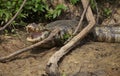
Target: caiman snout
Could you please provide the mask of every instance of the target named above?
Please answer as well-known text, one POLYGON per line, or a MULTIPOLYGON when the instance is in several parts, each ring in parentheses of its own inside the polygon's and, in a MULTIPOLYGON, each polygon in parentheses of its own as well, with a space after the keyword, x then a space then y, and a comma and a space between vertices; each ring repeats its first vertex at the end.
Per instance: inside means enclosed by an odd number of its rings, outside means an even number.
POLYGON ((27 37, 27 41, 34 43, 34 42, 38 42, 48 37, 49 35, 49 31, 45 31, 41 32, 34 32, 28 35, 30 36, 27 37))
POLYGON ((30 23, 32 24, 28 24, 26 27, 26 30, 29 34, 27 38, 25 39, 28 41, 33 43, 36 42, 40 41, 48 37, 50 32, 49 30, 39 28, 38 24, 34 23, 30 23))

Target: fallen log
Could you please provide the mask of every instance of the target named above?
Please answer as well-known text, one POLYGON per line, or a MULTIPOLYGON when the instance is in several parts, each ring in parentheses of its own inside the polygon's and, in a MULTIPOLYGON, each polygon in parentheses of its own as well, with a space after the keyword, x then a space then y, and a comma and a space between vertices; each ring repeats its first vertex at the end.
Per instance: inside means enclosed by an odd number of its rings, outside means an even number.
MULTIPOLYGON (((58 61, 67 53, 73 48, 76 46, 77 42, 81 41, 90 31, 94 26, 95 24, 95 20, 91 9, 90 6, 89 6, 87 10, 86 15, 87 20, 89 23, 81 32, 74 37, 65 45, 58 51, 52 55, 48 62, 46 66, 46 73, 50 76, 59 76, 58 65, 58 61)), ((81 0, 81 1, 83 5, 84 9, 86 8, 89 2, 89 0, 81 0)))

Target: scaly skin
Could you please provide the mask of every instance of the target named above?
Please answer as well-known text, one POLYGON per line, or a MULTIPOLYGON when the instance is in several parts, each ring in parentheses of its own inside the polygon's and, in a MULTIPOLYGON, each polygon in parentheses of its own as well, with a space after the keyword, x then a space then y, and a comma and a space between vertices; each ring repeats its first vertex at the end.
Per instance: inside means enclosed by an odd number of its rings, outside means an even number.
POLYGON ((35 42, 40 41, 48 37, 51 31, 55 29, 55 28, 59 28, 60 29, 60 33, 58 33, 55 37, 55 41, 57 42, 61 42, 59 43, 63 42, 71 36, 75 29, 75 25, 76 27, 78 23, 78 21, 72 20, 57 20, 59 21, 52 22, 46 25, 47 26, 43 26, 41 25, 43 27, 39 27, 41 26, 37 24, 33 23, 26 26, 26 30, 30 33, 28 37, 27 36, 27 41, 31 42, 35 42))
MULTIPOLYGON (((57 35, 56 33, 55 40, 54 38, 55 43, 62 43, 71 36, 72 36, 73 32, 74 32, 76 27, 78 23, 78 21, 72 20, 57 20, 59 21, 52 22, 50 23, 45 26, 44 26, 37 24, 33 23, 28 25, 26 28, 26 29, 29 33, 29 36, 27 37, 27 41, 32 42, 37 42, 42 40, 48 37, 51 31, 55 29, 55 28, 59 28, 60 30, 60 31, 57 35)), ((119 27, 107 26, 103 26, 101 27, 94 27, 92 34, 93 34, 95 40, 109 42, 120 42, 120 27, 118 26, 119 27)))

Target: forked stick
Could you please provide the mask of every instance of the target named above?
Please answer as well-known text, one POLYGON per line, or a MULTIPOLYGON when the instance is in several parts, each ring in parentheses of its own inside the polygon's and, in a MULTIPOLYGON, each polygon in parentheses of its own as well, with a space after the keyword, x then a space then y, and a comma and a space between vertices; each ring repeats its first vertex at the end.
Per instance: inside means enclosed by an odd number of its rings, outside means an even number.
POLYGON ((24 52, 30 51, 28 50, 31 49, 35 47, 40 46, 40 45, 50 41, 51 39, 52 41, 54 37, 60 30, 56 28, 56 29, 52 31, 48 38, 45 39, 39 42, 25 48, 19 50, 10 54, 10 55, 3 57, 0 58, 0 62, 5 62, 10 60, 14 57, 24 52))
MULTIPOLYGON (((70 40, 72 41, 70 41, 65 45, 58 51, 54 54, 52 56, 49 60, 46 66, 46 73, 50 76, 59 76, 58 68, 58 64, 57 64, 60 59, 74 47, 76 46, 74 45, 78 44, 76 43, 82 40, 89 32, 94 26, 95 24, 95 20, 91 9, 90 6, 89 6, 87 10, 86 15, 87 20, 89 23, 81 32, 74 37, 72 37, 74 38, 70 40)), ((89 3, 89 0, 81 0, 84 8, 86 8, 88 3, 89 3)))
POLYGON ((73 37, 74 36, 76 35, 78 31, 82 30, 82 22, 84 18, 84 16, 88 8, 89 4, 88 2, 87 7, 85 7, 83 12, 81 16, 81 18, 78 24, 78 25, 73 33, 73 37))
POLYGON ((82 14, 79 22, 78 25, 72 35, 68 40, 64 42, 64 44, 68 43, 73 37, 74 36, 76 35, 78 31, 81 31, 83 26, 82 23, 82 22, 84 18, 84 16, 88 8, 89 4, 88 2, 86 9, 85 7, 84 10, 82 14))

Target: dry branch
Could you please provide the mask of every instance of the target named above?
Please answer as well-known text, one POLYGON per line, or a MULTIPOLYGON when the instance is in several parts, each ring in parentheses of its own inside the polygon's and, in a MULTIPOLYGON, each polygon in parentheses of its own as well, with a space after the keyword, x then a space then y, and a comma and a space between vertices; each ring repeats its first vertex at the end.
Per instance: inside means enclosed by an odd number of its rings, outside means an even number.
POLYGON ((61 30, 58 29, 56 29, 52 31, 48 38, 45 39, 39 42, 25 48, 19 50, 10 54, 10 55, 3 57, 0 58, 0 62, 4 62, 8 61, 14 57, 24 52, 30 51, 28 50, 31 49, 35 47, 39 46, 50 41, 51 40, 53 40, 54 36, 61 30))
POLYGON ((85 7, 83 12, 81 16, 81 18, 78 24, 78 25, 73 33, 73 37, 74 36, 76 35, 78 31, 82 30, 82 22, 84 18, 84 16, 88 8, 89 4, 88 2, 87 7, 85 7))
POLYGON ((17 12, 7 23, 8 24, 5 24, 2 28, 1 26, 0 31, 4 30, 8 25, 12 23, 12 22, 17 16, 18 15, 25 4, 26 2, 26 0, 24 0, 17 12))
POLYGON ((64 44, 68 43, 73 37, 74 36, 79 32, 77 31, 81 31, 83 26, 82 27, 82 22, 84 18, 84 16, 88 8, 89 4, 88 2, 86 9, 85 7, 84 10, 82 14, 79 22, 78 25, 73 33, 73 34, 68 40, 64 42, 64 44))
MULTIPOLYGON (((50 76, 58 76, 59 75, 58 70, 58 64, 57 64, 61 57, 62 57, 67 53, 74 47, 76 46, 74 45, 78 43, 77 42, 81 41, 89 32, 94 26, 95 24, 95 20, 93 16, 93 14, 91 10, 90 5, 87 10, 86 15, 87 20, 89 23, 79 34, 74 37, 72 37, 74 38, 70 40, 72 41, 70 41, 65 45, 58 51, 54 54, 52 56, 49 60, 46 66, 46 73, 50 76)), ((83 5, 84 9, 86 8, 89 2, 89 0, 81 0, 83 5)))

